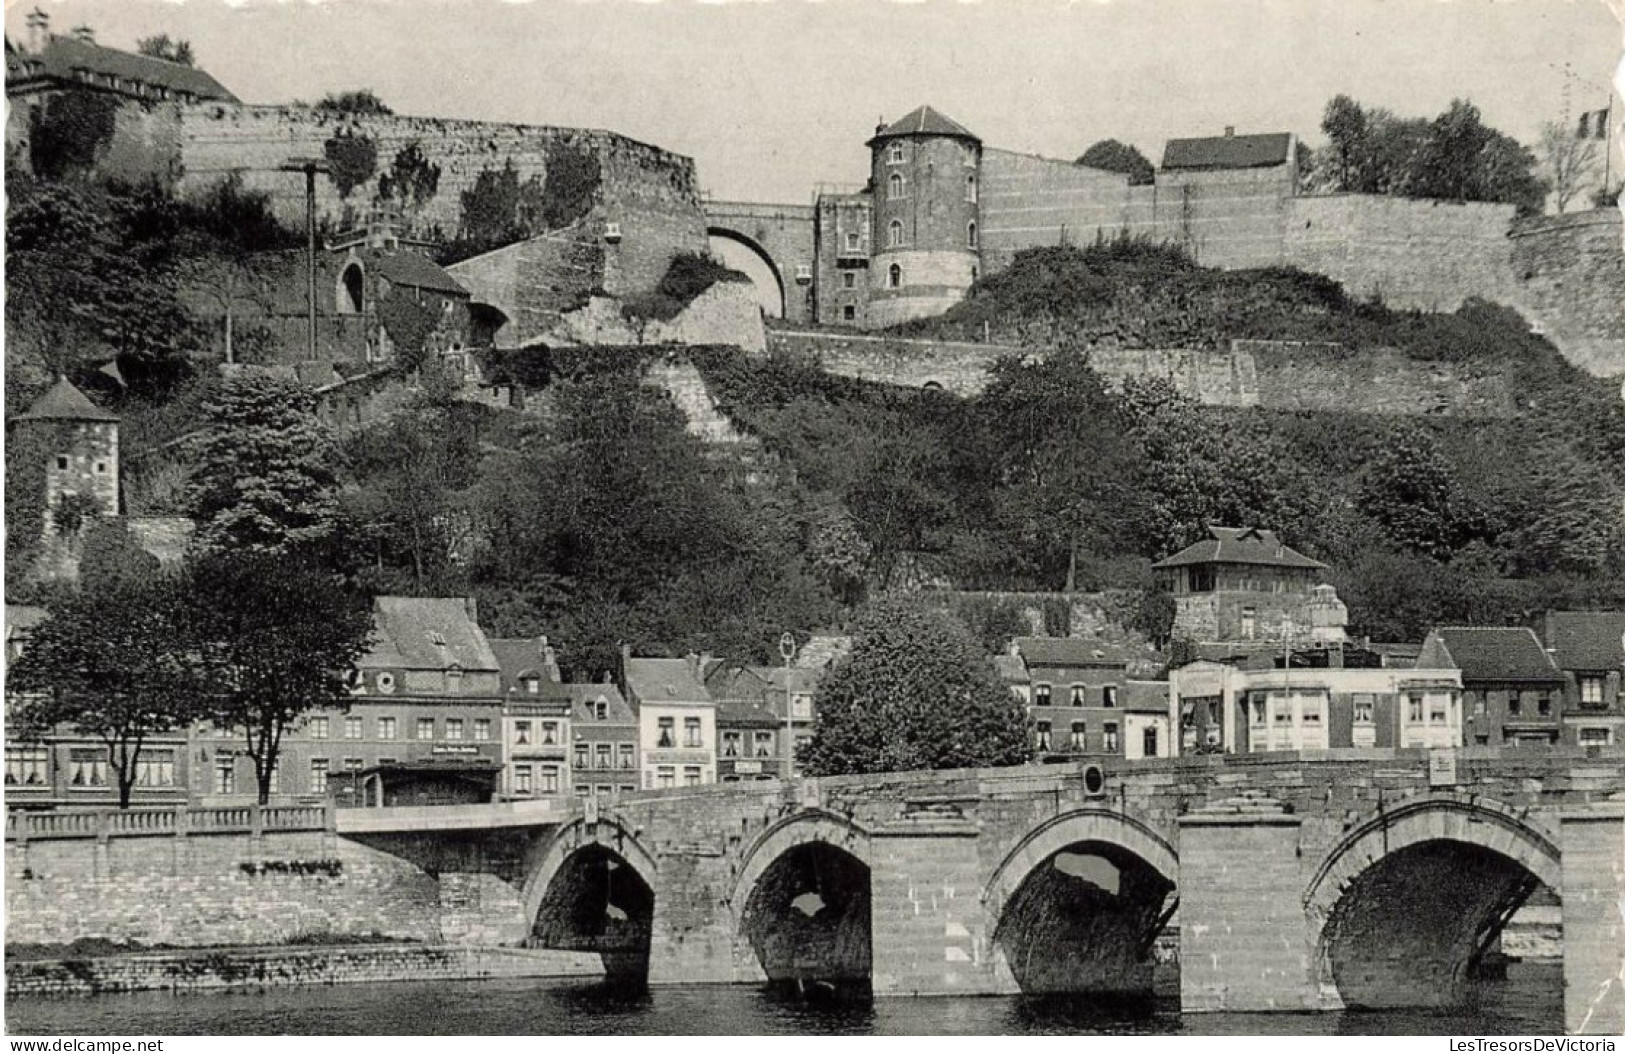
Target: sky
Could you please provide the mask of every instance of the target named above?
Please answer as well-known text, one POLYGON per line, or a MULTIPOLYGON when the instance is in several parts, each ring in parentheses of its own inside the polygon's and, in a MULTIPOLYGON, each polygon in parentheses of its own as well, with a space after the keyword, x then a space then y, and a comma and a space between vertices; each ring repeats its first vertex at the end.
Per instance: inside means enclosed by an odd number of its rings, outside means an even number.
POLYGON ((1542 124, 1603 107, 1623 49, 1615 0, 743 0, 6 0, 7 33, 20 37, 27 10, 43 7, 57 32, 89 24, 102 44, 131 49, 139 37, 164 32, 191 42, 200 64, 248 103, 278 103, 362 87, 373 89, 399 113, 609 129, 695 158, 702 187, 718 199, 807 203, 819 183, 861 183, 868 169, 864 142, 876 126, 926 102, 978 133, 988 146, 1071 159, 1102 137, 1132 142, 1155 161, 1168 137, 1291 130, 1316 144, 1324 103, 1337 92, 1409 116, 1433 116, 1457 97, 1470 97, 1490 124, 1532 144, 1542 124))

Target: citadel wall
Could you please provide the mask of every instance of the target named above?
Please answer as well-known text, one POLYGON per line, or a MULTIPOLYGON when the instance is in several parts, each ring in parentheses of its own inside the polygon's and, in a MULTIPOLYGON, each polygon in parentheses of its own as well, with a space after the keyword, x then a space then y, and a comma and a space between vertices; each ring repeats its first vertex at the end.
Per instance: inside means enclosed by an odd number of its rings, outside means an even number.
POLYGON ((1600 377, 1625 376, 1625 224, 1618 208, 1603 208, 1557 217, 1543 217, 1515 225, 1511 233, 1511 265, 1516 286, 1515 303, 1541 332, 1555 343, 1572 363, 1600 377))

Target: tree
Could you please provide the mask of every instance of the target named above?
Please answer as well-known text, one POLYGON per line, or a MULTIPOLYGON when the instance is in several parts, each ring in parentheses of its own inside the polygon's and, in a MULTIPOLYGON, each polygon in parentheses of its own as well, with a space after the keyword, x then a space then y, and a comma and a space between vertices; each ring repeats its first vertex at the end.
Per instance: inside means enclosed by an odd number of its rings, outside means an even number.
POLYGON ((1355 188, 1358 173, 1366 157, 1368 126, 1367 117, 1360 105, 1347 95, 1340 94, 1331 98, 1326 107, 1321 126, 1330 141, 1338 175, 1337 190, 1348 191, 1355 188))
POLYGON ((243 733, 247 755, 254 761, 259 803, 267 803, 285 731, 312 709, 347 709, 349 698, 344 676, 369 647, 373 623, 365 598, 344 588, 335 577, 301 561, 261 552, 207 554, 194 565, 185 580, 184 634, 206 680, 198 708, 218 729, 243 733))
POLYGON ((1598 154, 1596 141, 1590 138, 1581 138, 1563 123, 1549 122, 1543 126, 1540 134, 1539 147, 1542 169, 1551 188, 1552 202, 1559 214, 1564 213, 1568 205, 1590 183, 1595 172, 1598 154))
POLYGON ((111 576, 58 602, 29 640, 20 658, 11 667, 9 689, 19 701, 13 717, 32 739, 63 725, 101 741, 107 747, 109 767, 115 775, 120 808, 127 808, 140 771, 141 750, 150 738, 184 727, 198 718, 198 679, 177 620, 185 596, 174 581, 156 576, 111 576))
POLYGON ((335 93, 330 93, 317 102, 313 108, 320 112, 351 116, 391 116, 395 112, 369 88, 335 93))
POLYGON ((278 554, 307 550, 326 541, 336 528, 336 501, 329 436, 314 414, 314 395, 295 381, 246 367, 225 378, 203 406, 206 424, 195 446, 195 467, 188 489, 188 504, 199 525, 194 543, 203 550, 233 549, 278 554))
POLYGON ((1386 536, 1398 549, 1445 561, 1461 542, 1461 504, 1452 472, 1431 434, 1416 425, 1400 427, 1367 465, 1356 488, 1355 507, 1382 527, 1386 536))
POLYGON ((947 613, 924 608, 906 599, 885 596, 862 610, 854 623, 852 651, 832 668, 819 687, 816 700, 819 717, 813 738, 799 754, 808 774, 823 775, 1014 765, 1030 761, 1031 747, 1023 704, 999 680, 987 655, 979 650, 964 625, 947 613))
POLYGON ((1114 139, 1106 139, 1095 142, 1078 158, 1074 164, 1120 173, 1128 176, 1130 185, 1145 185, 1154 182, 1155 174, 1154 166, 1137 148, 1114 139))
POLYGON ((178 39, 173 39, 166 33, 143 38, 137 40, 137 52, 142 55, 160 59, 189 67, 195 65, 194 54, 189 41, 178 39))

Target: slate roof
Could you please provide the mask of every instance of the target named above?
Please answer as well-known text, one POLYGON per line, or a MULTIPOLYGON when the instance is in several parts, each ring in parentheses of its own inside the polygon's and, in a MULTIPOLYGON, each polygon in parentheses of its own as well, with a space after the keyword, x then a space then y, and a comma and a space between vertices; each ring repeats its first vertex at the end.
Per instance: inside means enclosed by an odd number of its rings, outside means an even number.
POLYGON ((1128 712, 1166 714, 1168 710, 1169 686, 1168 681, 1146 681, 1130 680, 1120 687, 1118 702, 1119 708, 1128 712))
POLYGON ((394 284, 446 293, 466 298, 471 292, 453 276, 422 254, 411 251, 390 251, 371 249, 358 254, 366 265, 372 267, 376 274, 394 284))
POLYGON ((917 135, 947 136, 981 142, 980 138, 966 128, 927 105, 923 105, 877 131, 869 142, 873 143, 885 139, 917 135))
POLYGON ((468 671, 499 672, 499 664, 483 632, 471 616, 464 598, 417 598, 381 596, 376 598, 374 607, 375 641, 373 649, 357 664, 366 667, 396 667, 406 669, 441 670, 455 664, 468 671))
POLYGON ((1210 538, 1200 541, 1153 565, 1154 569, 1215 563, 1240 564, 1309 569, 1325 569, 1327 565, 1304 555, 1284 545, 1273 531, 1259 528, 1240 528, 1209 526, 1210 538))
POLYGON ((1463 682, 1506 682, 1561 683, 1561 677, 1555 664, 1532 630, 1525 627, 1446 627, 1433 630, 1431 635, 1442 645, 1445 659, 1461 671, 1463 682))
POLYGON ((560 686, 572 702, 572 721, 578 725, 604 726, 609 725, 634 725, 638 722, 636 716, 617 686, 611 683, 567 683, 560 686), (588 705, 601 698, 607 703, 607 717, 600 721, 589 712, 588 705))
POLYGON ((1607 612, 1549 612, 1546 621, 1546 644, 1553 650, 1556 664, 1561 670, 1595 671, 1625 669, 1625 611, 1607 612))
POLYGON ((93 422, 119 422, 118 415, 97 406, 64 376, 59 376, 57 382, 13 420, 71 420, 93 422))
POLYGON ((687 659, 651 658, 628 658, 625 664, 625 675, 631 694, 639 704, 668 702, 687 703, 708 703, 712 701, 710 694, 699 680, 687 659))
POLYGON ((724 701, 717 704, 716 713, 716 724, 718 728, 740 728, 773 729, 782 727, 782 720, 759 707, 736 701, 724 701))
MULTIPOLYGON (((7 52, 7 80, 38 76, 67 81, 83 81, 83 74, 106 76, 155 86, 205 99, 238 102, 238 98, 204 70, 59 35, 52 37, 40 52, 7 52)), ((116 86, 92 84, 118 91, 116 86)))
POLYGON ((1178 139, 1167 140, 1161 168, 1178 170, 1215 170, 1266 167, 1287 163, 1291 140, 1290 132, 1264 134, 1178 139))
POLYGON ((1030 682, 1030 677, 1025 663, 1020 655, 1001 654, 993 656, 993 661, 996 674, 1005 682, 1011 684, 1024 684, 1030 682))
POLYGON ((539 699, 556 700, 569 697, 561 683, 554 679, 558 670, 546 663, 543 638, 509 639, 488 638, 488 643, 500 669, 502 691, 526 699, 539 699), (540 691, 535 695, 530 694, 521 682, 529 675, 540 679, 540 691))
POLYGON ((1083 666, 1124 667, 1134 655, 1129 649, 1097 641, 1072 638, 1018 637, 1013 640, 1027 666, 1083 666))

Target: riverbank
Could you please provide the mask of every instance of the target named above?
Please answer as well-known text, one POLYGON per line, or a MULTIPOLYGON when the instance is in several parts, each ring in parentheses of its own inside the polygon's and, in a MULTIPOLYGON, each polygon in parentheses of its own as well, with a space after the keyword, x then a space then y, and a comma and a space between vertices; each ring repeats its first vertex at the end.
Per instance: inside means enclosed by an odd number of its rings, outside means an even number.
POLYGON ((94 956, 6 957, 5 968, 7 998, 22 996, 92 995, 124 992, 253 989, 270 987, 506 978, 592 979, 602 976, 602 967, 596 954, 540 949, 370 943, 353 945, 206 948, 153 951, 94 956))

